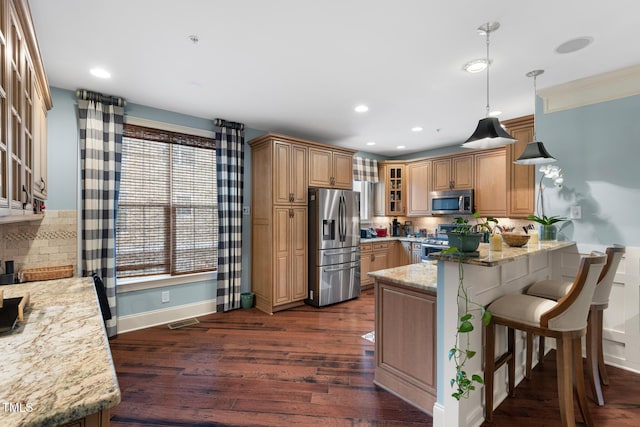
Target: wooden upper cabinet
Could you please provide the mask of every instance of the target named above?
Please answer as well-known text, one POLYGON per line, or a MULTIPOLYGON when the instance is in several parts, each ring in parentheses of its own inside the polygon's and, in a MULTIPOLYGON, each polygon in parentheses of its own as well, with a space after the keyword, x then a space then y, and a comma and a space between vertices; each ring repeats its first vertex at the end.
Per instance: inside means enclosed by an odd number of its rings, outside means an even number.
POLYGON ((475 189, 474 193, 475 211, 477 211, 483 216, 494 216, 505 217, 507 213, 507 174, 506 161, 507 157, 506 148, 498 149, 475 154, 475 189))
POLYGON ((430 208, 428 200, 428 195, 431 190, 431 161, 425 160, 407 164, 406 168, 407 172, 407 216, 423 216, 430 214, 430 208))
POLYGON ((405 163, 387 163, 385 166, 385 216, 404 216, 406 209, 406 182, 405 163))
POLYGON ((314 187, 353 189, 353 156, 352 154, 335 151, 327 149, 314 148, 309 148, 309 186, 314 187))
POLYGON ((504 121, 503 124, 512 136, 517 139, 516 143, 507 146, 507 169, 509 186, 508 187, 508 206, 507 215, 512 218, 525 217, 535 212, 535 166, 531 165, 517 165, 513 163, 522 153, 528 143, 533 141, 534 119, 534 115, 530 115, 519 118, 504 121))
POLYGON ((433 191, 439 191, 457 189, 474 189, 473 174, 473 155, 459 155, 436 159, 432 161, 433 173, 433 191))
POLYGON ((307 171, 307 148, 303 146, 282 141, 276 141, 273 148, 274 170, 273 168, 274 190, 274 203, 279 204, 287 204, 291 203, 302 204, 307 204, 307 187, 306 183, 307 171))

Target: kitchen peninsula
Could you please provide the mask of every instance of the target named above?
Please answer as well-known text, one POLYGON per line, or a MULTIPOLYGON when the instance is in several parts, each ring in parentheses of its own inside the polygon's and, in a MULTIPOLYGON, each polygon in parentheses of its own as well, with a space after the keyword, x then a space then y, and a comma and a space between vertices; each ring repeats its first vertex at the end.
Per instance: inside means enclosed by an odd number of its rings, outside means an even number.
MULTIPOLYGON (((369 273, 375 280, 375 300, 376 364, 374 382, 433 416, 434 426, 479 426, 484 418, 481 387, 472 393, 469 398, 458 401, 451 396, 453 390, 448 381, 455 376, 455 366, 447 358, 447 349, 454 347, 458 316, 457 307, 458 257, 435 255, 437 266, 432 263, 413 264, 369 273)), ((484 306, 505 294, 518 293, 535 281, 549 278, 569 280, 575 277, 580 255, 574 242, 543 241, 520 248, 504 246, 502 251, 491 252, 488 244, 480 244, 479 257, 463 258, 465 283, 472 300, 484 306)), ((505 371, 504 366, 496 374, 494 401, 498 404, 506 398, 505 371)), ((517 336, 516 383, 523 379, 525 347, 521 336, 517 336)), ((474 320, 474 330, 470 335, 471 347, 481 355, 483 328, 478 318, 474 320)), ((467 373, 483 376, 482 358, 478 356, 466 362, 467 373)), ((506 345, 506 334, 500 330, 497 337, 498 346, 506 345)))
POLYGON ((120 391, 92 279, 88 278, 65 279, 0 286, 5 298, 23 296, 26 291, 30 293, 30 305, 25 311, 24 320, 13 330, 0 334, 0 352, 2 359, 0 366, 0 423, 3 427, 16 426, 22 427, 63 425, 92 427, 109 425, 109 409, 120 402, 120 391))

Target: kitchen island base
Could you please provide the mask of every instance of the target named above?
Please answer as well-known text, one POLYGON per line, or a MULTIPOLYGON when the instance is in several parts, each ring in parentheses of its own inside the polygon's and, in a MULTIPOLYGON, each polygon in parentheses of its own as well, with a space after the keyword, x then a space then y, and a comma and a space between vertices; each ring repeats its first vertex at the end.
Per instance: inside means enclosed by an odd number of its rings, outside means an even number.
MULTIPOLYGON (((425 412, 430 414, 436 399, 436 297, 433 289, 422 289, 406 286, 385 278, 376 278, 375 285, 375 368, 374 383, 425 412)), ((435 271, 435 266, 424 264, 415 264, 412 269, 419 272, 421 270, 431 276, 435 271)), ((402 270, 410 266, 393 269, 382 270, 392 275, 394 270, 402 270)))

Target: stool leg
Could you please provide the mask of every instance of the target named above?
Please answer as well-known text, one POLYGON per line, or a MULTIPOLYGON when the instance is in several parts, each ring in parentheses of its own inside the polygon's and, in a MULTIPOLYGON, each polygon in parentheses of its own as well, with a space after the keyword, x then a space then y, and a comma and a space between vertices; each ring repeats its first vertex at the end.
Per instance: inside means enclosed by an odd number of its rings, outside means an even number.
POLYGON ((508 390, 511 397, 515 396, 515 361, 516 357, 515 346, 515 330, 512 328, 507 328, 508 332, 508 352, 511 356, 507 363, 508 365, 508 390))
POLYGON ((592 308, 589 313, 586 337, 587 374, 593 398, 596 403, 600 406, 604 405, 603 393, 601 388, 599 368, 598 364, 599 360, 598 350, 600 346, 598 343, 599 340, 597 326, 597 310, 592 308))
POLYGON ((598 346, 598 362, 600 378, 601 382, 605 385, 609 385, 609 380, 607 371, 606 366, 604 362, 603 351, 603 316, 604 310, 599 309, 594 311, 597 313, 595 329, 597 333, 598 339, 596 343, 598 346))
POLYGON ((495 324, 492 320, 485 328, 485 359, 484 378, 485 400, 485 419, 488 421, 492 421, 493 411, 494 380, 495 366, 495 324))
POLYGON ((538 364, 542 367, 543 365, 545 353, 545 337, 540 335, 539 340, 538 364))
POLYGON ((532 365, 533 350, 534 340, 534 335, 530 332, 526 332, 526 358, 525 379, 531 379, 532 365))
POLYGON ((573 386, 572 376, 573 371, 572 362, 572 339, 568 336, 563 336, 556 339, 556 344, 558 395, 561 420, 563 427, 575 427, 574 407, 573 398, 573 386))
POLYGON ((577 397, 580 410, 584 421, 587 426, 594 426, 588 406, 586 398, 584 383, 583 364, 581 349, 581 337, 577 337, 572 340, 573 344, 573 354, 574 376, 577 397))

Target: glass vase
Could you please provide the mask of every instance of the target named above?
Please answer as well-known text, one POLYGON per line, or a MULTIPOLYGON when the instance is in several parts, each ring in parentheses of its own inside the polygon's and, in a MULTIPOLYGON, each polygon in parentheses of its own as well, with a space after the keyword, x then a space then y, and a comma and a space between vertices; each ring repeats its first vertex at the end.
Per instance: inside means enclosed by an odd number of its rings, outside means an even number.
POLYGON ((542 224, 540 225, 539 236, 539 240, 542 241, 552 241, 557 240, 557 228, 554 224, 546 225, 542 224))

